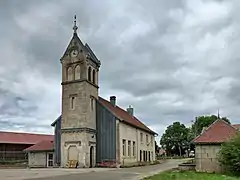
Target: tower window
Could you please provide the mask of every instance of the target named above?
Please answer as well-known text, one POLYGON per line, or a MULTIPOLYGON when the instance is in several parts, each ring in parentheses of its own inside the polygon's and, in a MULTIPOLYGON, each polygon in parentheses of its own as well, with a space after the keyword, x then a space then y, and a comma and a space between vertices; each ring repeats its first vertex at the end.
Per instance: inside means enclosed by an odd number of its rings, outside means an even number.
POLYGON ((75 68, 74 74, 75 72, 75 78, 76 80, 80 79, 80 66, 78 64, 75 68))
POLYGON ((67 70, 67 81, 72 81, 73 79, 73 71, 72 67, 68 67, 67 70))
POLYGON ((91 110, 95 109, 94 108, 94 99, 92 98, 90 98, 91 100, 90 104, 91 102, 91 110))
POLYGON ((88 81, 91 81, 92 77, 91 79, 91 67, 89 67, 88 70, 88 81))
POLYGON ((92 80, 93 78, 93 83, 96 84, 96 80, 95 77, 96 79, 95 75, 95 73, 96 75, 95 70, 93 70, 93 75, 92 80))
POLYGON ((75 102, 76 104, 75 100, 76 102, 76 97, 70 97, 70 108, 71 110, 75 109, 75 102))

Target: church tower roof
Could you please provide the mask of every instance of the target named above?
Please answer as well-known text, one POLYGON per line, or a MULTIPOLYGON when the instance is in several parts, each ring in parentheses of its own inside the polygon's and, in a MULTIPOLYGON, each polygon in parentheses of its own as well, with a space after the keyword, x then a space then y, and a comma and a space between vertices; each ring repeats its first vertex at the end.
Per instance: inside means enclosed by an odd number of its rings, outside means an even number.
POLYGON ((79 37, 77 33, 78 28, 77 23, 76 16, 75 14, 74 18, 73 35, 68 46, 61 59, 62 59, 67 56, 69 56, 69 52, 70 53, 72 49, 76 48, 80 50, 80 51, 84 51, 88 56, 88 58, 92 60, 99 68, 101 64, 101 63, 99 59, 96 56, 90 47, 87 43, 84 44, 79 37))

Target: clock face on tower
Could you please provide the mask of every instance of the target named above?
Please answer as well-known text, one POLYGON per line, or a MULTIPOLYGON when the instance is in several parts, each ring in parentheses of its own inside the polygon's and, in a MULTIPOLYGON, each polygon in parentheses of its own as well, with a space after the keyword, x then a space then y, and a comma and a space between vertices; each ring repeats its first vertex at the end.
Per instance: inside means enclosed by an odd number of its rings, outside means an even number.
POLYGON ((75 49, 71 51, 70 54, 71 57, 77 57, 79 52, 77 52, 79 51, 75 49))

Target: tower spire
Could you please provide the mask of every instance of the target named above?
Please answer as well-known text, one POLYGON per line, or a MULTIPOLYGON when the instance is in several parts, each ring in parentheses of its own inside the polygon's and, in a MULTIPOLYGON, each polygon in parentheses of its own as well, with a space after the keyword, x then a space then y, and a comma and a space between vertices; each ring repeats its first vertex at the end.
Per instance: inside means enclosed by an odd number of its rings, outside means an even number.
POLYGON ((219 120, 220 118, 219 107, 218 109, 218 113, 217 116, 219 120))
POLYGON ((76 24, 76 14, 74 17, 74 24, 73 28, 74 34, 77 34, 77 30, 78 28, 76 24))

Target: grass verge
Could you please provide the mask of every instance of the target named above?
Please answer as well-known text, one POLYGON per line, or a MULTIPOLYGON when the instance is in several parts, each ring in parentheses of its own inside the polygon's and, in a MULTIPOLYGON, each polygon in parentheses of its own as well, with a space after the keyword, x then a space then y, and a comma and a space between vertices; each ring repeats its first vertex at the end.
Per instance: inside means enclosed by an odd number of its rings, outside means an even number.
POLYGON ((218 174, 199 173, 192 171, 182 171, 184 172, 176 171, 167 171, 169 172, 165 172, 152 176, 153 177, 144 178, 144 180, 240 180, 240 177, 232 177, 224 175, 218 174))

